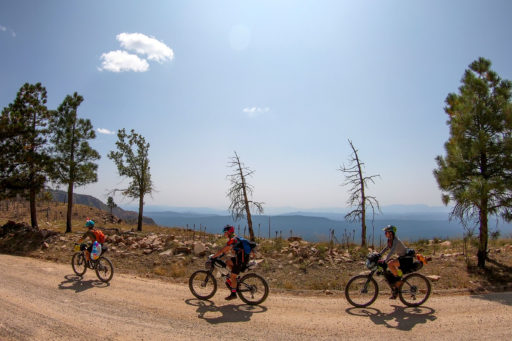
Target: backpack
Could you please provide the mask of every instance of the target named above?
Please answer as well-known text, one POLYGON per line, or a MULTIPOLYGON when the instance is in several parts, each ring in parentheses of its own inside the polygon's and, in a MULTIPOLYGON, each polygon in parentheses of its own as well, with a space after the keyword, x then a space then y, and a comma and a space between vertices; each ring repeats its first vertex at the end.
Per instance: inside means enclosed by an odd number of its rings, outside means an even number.
POLYGON ((104 243, 106 238, 104 233, 100 230, 93 229, 92 231, 94 234, 98 243, 102 244, 104 243))
POLYGON ((248 256, 257 245, 258 244, 254 242, 246 239, 242 237, 236 237, 239 241, 235 244, 234 249, 237 253, 243 250, 244 254, 243 256, 248 256))

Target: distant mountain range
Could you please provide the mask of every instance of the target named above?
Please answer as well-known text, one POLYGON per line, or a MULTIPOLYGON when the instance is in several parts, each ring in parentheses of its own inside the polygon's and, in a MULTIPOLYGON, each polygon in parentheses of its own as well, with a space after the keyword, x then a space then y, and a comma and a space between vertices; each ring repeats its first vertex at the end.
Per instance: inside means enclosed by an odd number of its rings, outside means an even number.
MULTIPOLYGON (((264 237, 269 237, 269 225, 270 227, 270 237, 274 238, 276 234, 286 238, 292 235, 302 237, 307 240, 314 241, 328 240, 330 231, 334 229, 336 238, 341 241, 345 235, 357 242, 360 238, 360 224, 345 222, 343 214, 335 213, 291 213, 273 216, 263 215, 253 216, 253 226, 255 234, 264 237)), ((397 225, 400 237, 406 240, 414 241, 419 239, 448 238, 461 237, 464 231, 463 227, 456 220, 450 221, 447 213, 440 212, 420 213, 389 213, 376 216, 374 221, 367 219, 367 238, 371 240, 373 234, 377 244, 380 237, 384 238, 381 228, 389 224, 397 225)), ((155 220, 159 225, 172 227, 177 226, 198 230, 206 227, 206 231, 210 233, 221 233, 222 227, 227 224, 234 225, 237 233, 244 234, 245 220, 236 222, 228 215, 210 215, 201 213, 168 211, 162 212, 149 212, 145 213, 155 220)), ((490 218, 489 225, 491 232, 497 228, 505 235, 512 233, 512 224, 496 224, 496 220, 490 218)))
MULTIPOLYGON (((109 212, 110 212, 110 208, 104 203, 100 200, 92 196, 88 195, 73 193, 73 203, 80 204, 92 207, 109 212)), ((138 212, 130 211, 125 210, 119 207, 117 207, 112 210, 112 214, 121 219, 127 222, 132 224, 137 222, 138 218, 138 212)), ((67 192, 60 190, 48 190, 52 195, 54 201, 60 202, 67 203, 67 192)), ((156 225, 155 221, 151 218, 143 215, 143 223, 150 225, 156 225)))
MULTIPOLYGON (((288 239, 290 235, 298 236, 311 241, 317 241, 328 240, 331 228, 335 231, 336 238, 341 242, 344 236, 352 239, 357 243, 360 239, 360 224, 347 222, 344 218, 349 209, 335 208, 326 208, 305 210, 288 207, 267 209, 266 212, 277 212, 274 214, 253 216, 253 227, 256 235, 275 238, 276 234, 288 239)), ((373 235, 377 246, 379 238, 384 238, 381 228, 389 224, 397 225, 399 236, 405 240, 431 239, 436 237, 441 239, 461 237, 464 230, 459 222, 449 220, 450 207, 433 207, 425 205, 393 205, 382 207, 382 213, 375 216, 375 220, 367 219, 367 239, 371 240, 373 235)), ((246 226, 246 220, 234 221, 226 210, 200 207, 175 207, 146 205, 144 210, 145 214, 144 223, 172 227, 186 227, 197 230, 206 228, 207 233, 221 233, 222 227, 227 224, 234 225, 238 233, 243 234, 246 226)), ((74 202, 109 211, 108 207, 98 199, 88 195, 74 194, 74 202)), ((124 206, 124 209, 118 207, 113 210, 113 214, 126 221, 132 222, 137 220, 137 212, 125 210, 133 206, 124 206)), ((512 234, 512 224, 500 223, 490 217, 489 224, 490 232, 499 229, 504 237, 512 234)), ((63 191, 52 191, 55 200, 66 203, 67 193, 63 191)))

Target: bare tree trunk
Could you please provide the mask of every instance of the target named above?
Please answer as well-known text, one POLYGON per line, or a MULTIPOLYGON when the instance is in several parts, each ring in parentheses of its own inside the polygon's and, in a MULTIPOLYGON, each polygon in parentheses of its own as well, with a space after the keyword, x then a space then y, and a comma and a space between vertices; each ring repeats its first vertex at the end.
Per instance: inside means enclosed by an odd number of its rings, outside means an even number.
POLYGON ((36 201, 36 191, 34 188, 30 188, 29 193, 30 208, 31 222, 31 226, 35 228, 38 228, 37 220, 36 201))
POLYGON ((365 184, 362 172, 361 165, 357 152, 357 151, 350 141, 350 146, 352 147, 355 157, 357 165, 358 173, 360 181, 361 203, 361 245, 362 247, 366 246, 366 203, 365 188, 365 184))
POLYGON ((245 178, 243 174, 243 172, 238 156, 235 152, 236 157, 237 157, 240 175, 242 183, 242 188, 243 192, 244 202, 246 213, 250 238, 251 241, 255 241, 255 238, 252 225, 252 219, 249 205, 249 201, 247 193, 245 178))
POLYGON ((68 185, 68 195, 67 212, 66 225, 66 229, 65 233, 69 233, 72 232, 71 222, 72 220, 72 216, 73 196, 73 184, 71 181, 68 185))
POLYGON ((478 268, 485 268, 485 262, 487 257, 488 235, 488 228, 487 205, 487 198, 482 199, 479 215, 480 225, 479 243, 477 255, 478 261, 478 268))
POLYGON ((139 211, 138 216, 137 231, 142 231, 142 227, 143 211, 143 205, 144 201, 143 200, 144 195, 145 194, 141 193, 139 199, 139 211))

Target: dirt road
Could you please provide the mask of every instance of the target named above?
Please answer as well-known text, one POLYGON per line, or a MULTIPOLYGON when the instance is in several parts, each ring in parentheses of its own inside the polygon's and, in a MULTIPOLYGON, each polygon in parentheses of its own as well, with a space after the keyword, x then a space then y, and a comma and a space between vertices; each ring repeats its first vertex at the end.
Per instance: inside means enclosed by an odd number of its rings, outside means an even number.
POLYGON ((29 258, 0 255, 0 340, 84 340, 88 339, 117 340, 157 340, 184 339, 188 340, 221 339, 273 340, 360 339, 396 340, 405 338, 423 340, 444 339, 451 340, 512 339, 512 292, 477 296, 433 296, 422 309, 406 308, 398 301, 391 301, 383 294, 371 308, 361 309, 351 308, 342 296, 306 297, 272 293, 262 307, 249 307, 238 300, 227 302, 223 299, 227 291, 221 288, 213 300, 204 302, 194 299, 186 286, 116 274, 109 286, 97 281, 94 272, 88 271, 82 279, 75 276, 69 266, 29 258))

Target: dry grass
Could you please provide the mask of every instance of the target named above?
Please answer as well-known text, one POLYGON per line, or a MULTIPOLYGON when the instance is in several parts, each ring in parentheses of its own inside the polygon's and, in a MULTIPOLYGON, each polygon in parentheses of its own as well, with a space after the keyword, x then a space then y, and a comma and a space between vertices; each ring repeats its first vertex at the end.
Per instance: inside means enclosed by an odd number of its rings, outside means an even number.
MULTIPOLYGON (((290 257, 290 252, 282 252, 283 248, 289 247, 289 242, 285 240, 271 240, 261 239, 258 249, 264 259, 254 271, 264 276, 272 287, 294 290, 304 289, 323 290, 341 290, 351 277, 365 271, 364 260, 368 250, 354 245, 345 246, 335 245, 339 254, 350 254, 351 262, 333 262, 329 254, 329 245, 325 243, 317 243, 313 246, 319 251, 314 261, 296 256, 290 257)), ((440 275, 442 280, 433 283, 434 289, 468 289, 477 290, 482 287, 512 285, 512 239, 500 239, 489 243, 491 250, 486 270, 476 268, 476 248, 474 243, 470 243, 468 255, 462 255, 463 243, 459 240, 451 240, 451 246, 444 246, 439 243, 430 245, 427 240, 420 240, 414 243, 408 243, 408 246, 427 256, 433 257, 433 261, 426 265, 420 272, 427 275, 440 275)), ((65 204, 53 205, 46 221, 46 213, 38 215, 40 227, 57 231, 61 233, 50 241, 50 249, 41 249, 42 240, 31 240, 19 235, 8 240, 0 239, 0 252, 14 253, 68 264, 73 252, 73 244, 85 230, 83 226, 86 218, 98 219, 100 227, 115 228, 125 232, 135 230, 135 225, 103 223, 101 220, 105 212, 82 205, 76 205, 72 223, 73 233, 65 235, 65 204)), ((107 255, 113 262, 117 273, 128 273, 148 277, 157 277, 165 280, 185 282, 193 271, 204 267, 205 257, 181 256, 162 257, 156 252, 146 255, 140 250, 131 250, 123 255, 112 252, 107 255)), ((135 232, 135 235, 143 237, 149 233, 156 233, 176 236, 182 239, 191 239, 193 232, 180 228, 167 228, 145 225, 142 232, 135 232)), ((0 226, 9 220, 29 222, 28 211, 22 214, 22 207, 18 207, 18 213, 12 212, 0 211, 0 226)), ((225 243, 225 239, 217 235, 200 236, 202 240, 214 243, 219 247, 225 243)), ((172 241, 168 241, 166 248, 174 246, 172 241)))

